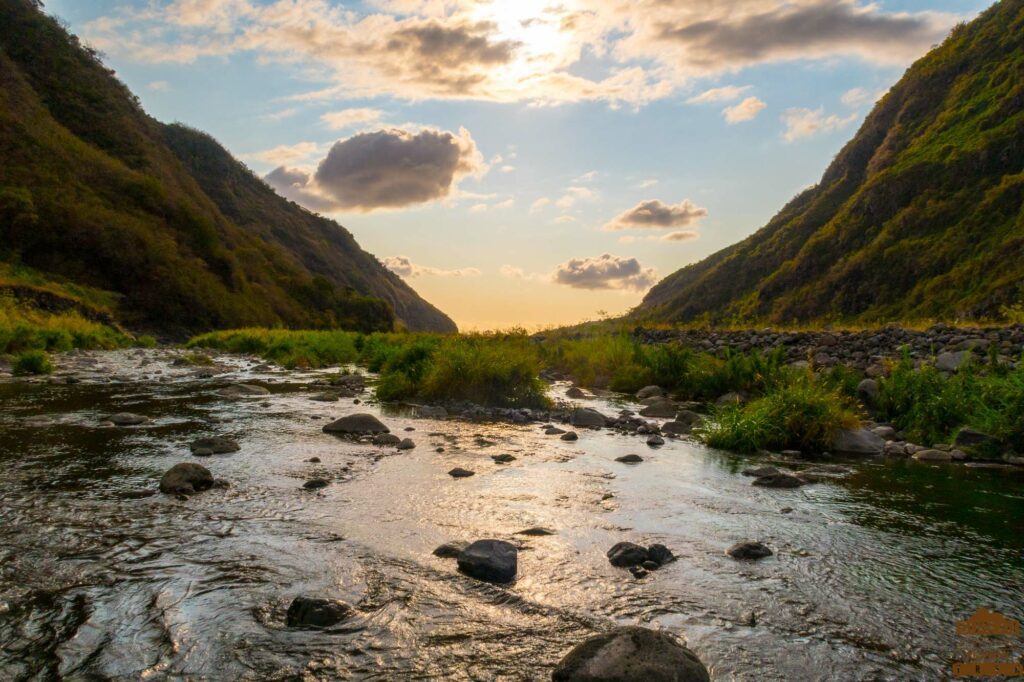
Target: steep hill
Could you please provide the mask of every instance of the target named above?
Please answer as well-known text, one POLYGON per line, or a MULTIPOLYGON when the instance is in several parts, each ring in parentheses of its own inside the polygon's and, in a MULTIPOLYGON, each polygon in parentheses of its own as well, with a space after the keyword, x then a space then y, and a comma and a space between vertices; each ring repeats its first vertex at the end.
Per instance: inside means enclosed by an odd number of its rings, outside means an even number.
POLYGON ((0 0, 0 205, 0 261, 18 263, 58 279, 119 294, 115 313, 128 326, 177 333, 243 325, 341 327, 367 330, 391 328, 396 318, 412 330, 454 331, 454 323, 363 250, 345 229, 280 197, 208 136, 178 125, 166 126, 146 115, 137 100, 101 61, 30 0, 0 0))
POLYGON ((971 23, 957 27, 944 43, 916 62, 876 106, 853 139, 842 149, 817 185, 794 198, 767 225, 743 241, 668 276, 649 292, 634 315, 641 320, 731 322, 866 321, 973 318, 997 318, 1024 300, 1024 0, 1002 0, 971 23))

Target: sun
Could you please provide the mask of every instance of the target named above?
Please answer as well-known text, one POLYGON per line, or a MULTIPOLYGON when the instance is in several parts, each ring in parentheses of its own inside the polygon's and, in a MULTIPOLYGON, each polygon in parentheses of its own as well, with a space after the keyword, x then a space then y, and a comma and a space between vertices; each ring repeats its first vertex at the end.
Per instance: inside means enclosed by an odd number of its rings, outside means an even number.
POLYGON ((564 12, 565 2, 556 11, 551 0, 493 0, 489 3, 478 5, 475 12, 475 18, 493 23, 501 39, 513 41, 519 44, 516 63, 512 67, 516 76, 526 76, 557 65, 564 57, 571 44, 571 34, 562 30, 560 12, 564 12))

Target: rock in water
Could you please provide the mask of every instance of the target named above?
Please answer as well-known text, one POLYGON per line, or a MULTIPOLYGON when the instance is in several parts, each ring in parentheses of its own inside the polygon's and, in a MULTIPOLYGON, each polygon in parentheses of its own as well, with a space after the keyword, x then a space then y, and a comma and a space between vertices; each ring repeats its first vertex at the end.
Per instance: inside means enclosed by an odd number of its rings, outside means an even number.
POLYGON ((193 463, 179 463, 170 468, 162 477, 159 486, 160 491, 167 494, 179 494, 188 495, 201 491, 211 489, 214 485, 214 479, 210 471, 201 465, 193 463))
POLYGON ((322 430, 326 433, 331 433, 343 435, 356 435, 386 433, 390 431, 381 421, 371 414, 357 413, 340 418, 324 426, 322 430))
POLYGON ((749 467, 743 470, 741 473, 746 476, 758 477, 773 476, 782 473, 781 471, 773 466, 766 465, 758 467, 749 467))
POLYGON ((496 463, 509 463, 516 460, 516 458, 509 454, 501 454, 497 455, 493 455, 492 460, 496 463))
POLYGON ((517 571, 517 548, 510 543, 498 540, 479 540, 471 544, 460 553, 457 559, 459 570, 472 577, 489 582, 507 583, 515 578, 517 571))
POLYGON ((837 454, 846 455, 882 455, 885 447, 885 439, 865 428, 857 429, 847 429, 839 431, 833 438, 831 449, 837 454))
POLYGON ((222 397, 229 398, 256 397, 269 395, 270 391, 264 387, 251 384, 234 384, 216 391, 216 394, 222 397))
POLYGON ((649 559, 649 554, 647 549, 634 543, 628 542, 619 542, 609 549, 606 555, 613 566, 620 567, 627 567, 641 564, 649 559))
POLYGON ((650 385, 640 389, 635 396, 638 401, 642 401, 648 398, 655 397, 660 397, 665 394, 664 390, 655 385, 650 385))
POLYGON ((655 447, 665 444, 665 440, 660 435, 654 434, 647 439, 646 443, 648 446, 655 447))
POLYGON ((664 544, 653 544, 648 549, 648 558, 652 561, 656 562, 659 566, 663 566, 676 560, 676 558, 671 551, 664 544))
POLYGON ((396 446, 403 440, 394 434, 386 433, 382 433, 373 437, 372 442, 373 445, 382 446, 396 446))
POLYGON ((396 446, 397 450, 410 450, 416 448, 415 442, 409 438, 405 438, 400 441, 396 446))
POLYGON ((584 399, 587 395, 579 388, 574 386, 567 389, 566 396, 571 399, 584 399))
POLYGON ((448 418, 448 412, 444 407, 438 406, 417 406, 415 410, 415 417, 424 419, 445 420, 448 418))
POLYGON ((449 471, 448 474, 454 478, 460 478, 473 476, 476 473, 474 472, 463 468, 457 467, 449 471))
POLYGON ((638 455, 634 454, 629 454, 627 455, 621 456, 615 459, 615 461, 623 463, 632 464, 636 464, 644 461, 643 458, 638 455))
POLYGON ((559 663, 551 675, 554 682, 711 682, 706 668, 696 655, 670 634, 629 625, 589 638, 572 649, 559 663))
POLYGON ((236 452, 240 450, 238 443, 233 440, 223 437, 216 436, 197 439, 190 444, 190 449, 194 454, 199 455, 201 450, 208 450, 210 454, 222 454, 236 452))
POLYGON ((535 536, 547 536, 556 534, 556 531, 542 527, 532 527, 515 533, 518 535, 535 536))
POLYGON ((607 423, 606 417, 596 410, 589 408, 579 408, 572 412, 570 419, 572 425, 578 427, 604 427, 607 423))
POLYGON ((330 627, 342 621, 351 615, 352 609, 349 605, 341 601, 321 598, 303 597, 296 597, 289 606, 286 617, 286 623, 288 627, 314 627, 321 628, 330 627))
POLYGON ((309 400, 320 402, 337 402, 340 398, 338 393, 334 392, 323 392, 310 396, 309 400))
POLYGON ((566 431, 557 427, 552 426, 545 429, 545 435, 560 435, 566 433, 566 431))
POLYGON ((775 474, 761 476, 755 479, 751 484, 755 486, 771 488, 795 488, 806 484, 807 481, 792 475, 784 473, 777 473, 775 474))
POLYGON ((560 440, 565 441, 577 441, 579 437, 576 432, 571 431, 567 432, 560 436, 560 440))
POLYGON ((725 553, 735 559, 742 560, 758 560, 764 558, 773 554, 772 550, 762 543, 749 541, 738 543, 730 547, 725 553))
POLYGON ((303 484, 303 488, 310 490, 315 490, 324 488, 329 485, 329 481, 325 479, 321 478, 314 478, 307 481, 303 484))
POLYGON ((105 421, 108 421, 118 426, 131 426, 143 424, 148 422, 149 418, 142 415, 124 412, 111 415, 105 418, 105 421))
POLYGON ((661 418, 671 418, 676 415, 677 409, 674 404, 670 401, 662 399, 649 405, 640 411, 641 416, 661 418))

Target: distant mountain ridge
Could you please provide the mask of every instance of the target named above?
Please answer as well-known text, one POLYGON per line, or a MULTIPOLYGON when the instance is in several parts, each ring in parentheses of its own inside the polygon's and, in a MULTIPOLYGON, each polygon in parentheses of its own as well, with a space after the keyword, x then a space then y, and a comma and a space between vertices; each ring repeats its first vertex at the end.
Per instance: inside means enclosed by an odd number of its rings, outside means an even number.
POLYGON ((118 294, 117 317, 129 326, 177 334, 235 326, 341 327, 362 330, 391 329, 396 320, 411 330, 456 331, 455 323, 362 249, 346 229, 280 197, 209 136, 181 125, 164 125, 145 114, 134 95, 103 66, 98 56, 69 34, 33 0, 0 0, 0 262, 20 263, 54 277, 118 294))
POLYGON ((877 104, 853 139, 840 151, 817 185, 796 196, 765 226, 746 239, 670 275, 650 290, 632 316, 645 321, 732 323, 779 323, 844 321, 876 322, 919 319, 1000 318, 1008 308, 1024 303, 1024 0, 1002 0, 970 23, 956 27, 946 41, 915 63, 877 104))

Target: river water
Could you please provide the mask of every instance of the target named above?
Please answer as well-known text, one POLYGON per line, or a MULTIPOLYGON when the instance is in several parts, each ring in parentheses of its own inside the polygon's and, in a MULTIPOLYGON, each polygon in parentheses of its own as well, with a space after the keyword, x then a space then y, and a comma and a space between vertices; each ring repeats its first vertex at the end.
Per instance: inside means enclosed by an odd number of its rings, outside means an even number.
MULTIPOLYGON (((711 450, 685 438, 651 449, 640 438, 584 429, 575 443, 544 435, 539 426, 420 420, 370 404, 313 402, 317 372, 288 372, 242 358, 218 357, 224 372, 207 379, 172 364, 173 350, 78 353, 61 359, 62 372, 49 382, 0 381, 0 680, 94 679, 301 680, 371 679, 540 680, 581 639, 616 624, 646 624, 683 636, 718 680, 931 680, 948 678, 957 647, 954 624, 982 605, 1020 619, 1024 595, 1024 474, 891 459, 852 462, 850 475, 793 490, 756 489, 740 470, 766 461, 711 450), (504 538, 520 545, 518 580, 510 586, 489 585, 458 574, 454 561, 435 558, 431 550, 445 541, 504 538), (320 431, 327 419, 355 412, 378 413, 396 435, 412 437, 418 447, 405 453, 347 442, 320 431), (356 616, 331 632, 285 629, 283 612, 296 595, 336 597, 356 606, 356 616), (619 540, 666 544, 680 559, 640 580, 608 563, 604 552, 619 540), (232 487, 208 491, 183 501, 154 492, 161 473, 180 461, 200 461, 232 487), (188 442, 205 434, 233 437, 242 451, 198 460, 189 454, 188 442), (776 554, 755 564, 733 561, 723 550, 741 539, 766 542, 776 554), (230 401, 213 392, 238 380, 269 387, 271 396, 230 401), (103 416, 124 411, 145 414, 152 422, 138 427, 102 428, 103 416), (319 493, 302 490, 302 482, 317 475, 333 482, 319 493), (532 525, 552 528, 555 535, 529 538, 515 533, 532 525), (477 472, 472 478, 452 479, 446 472, 457 465, 477 472), (613 460, 633 452, 646 460, 632 467, 613 460), (497 465, 490 456, 508 453, 517 460, 497 465)), ((599 397, 585 402, 610 415, 630 404, 599 397)))

